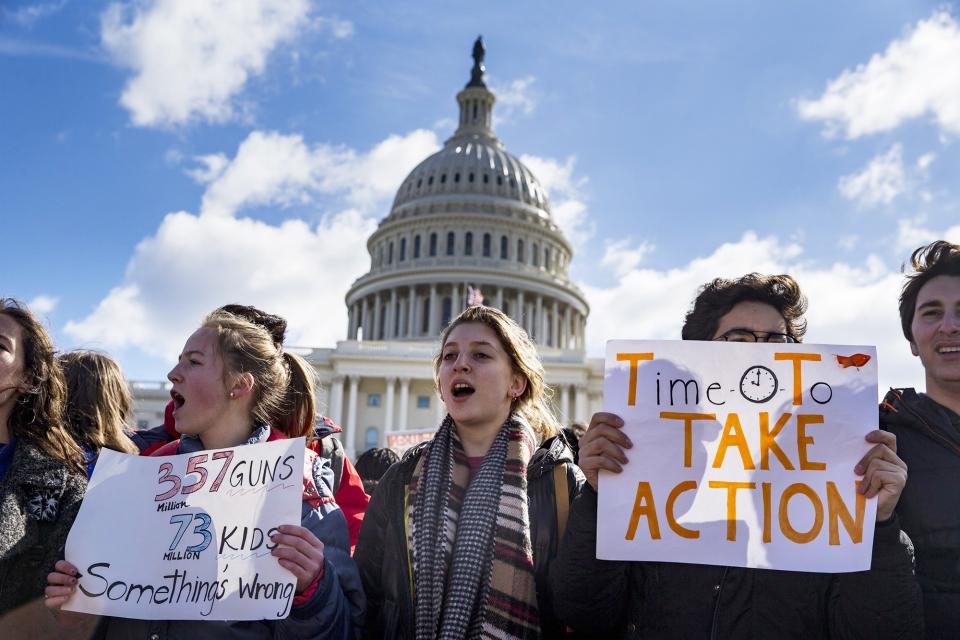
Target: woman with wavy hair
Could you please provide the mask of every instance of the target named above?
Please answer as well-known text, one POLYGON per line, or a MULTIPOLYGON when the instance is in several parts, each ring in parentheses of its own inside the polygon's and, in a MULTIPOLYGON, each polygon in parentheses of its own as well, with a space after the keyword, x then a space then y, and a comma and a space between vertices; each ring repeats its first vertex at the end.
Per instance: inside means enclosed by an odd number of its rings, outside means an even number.
POLYGON ((62 374, 56 362, 51 337, 27 308, 13 298, 0 298, 0 614, 43 594, 47 574, 62 555, 67 535, 79 508, 87 483, 82 465, 83 453, 70 435, 63 422, 65 387, 62 374))
POLYGON ((119 364, 107 355, 91 351, 76 350, 61 354, 57 360, 63 372, 67 389, 67 397, 65 419, 74 439, 84 450, 87 474, 91 475, 101 449, 106 448, 125 453, 136 455, 140 452, 127 434, 129 417, 133 410, 133 399, 119 364))
POLYGON ((366 513, 355 555, 368 599, 367 635, 372 638, 524 638, 560 636, 564 629, 555 618, 546 585, 547 568, 558 547, 558 502, 575 493, 583 477, 572 463, 572 454, 562 438, 557 438, 558 424, 550 409, 541 360, 525 331, 499 310, 478 306, 465 310, 444 330, 434 368, 437 389, 449 412, 431 441, 410 451, 384 475, 366 513))
MULTIPOLYGON (((191 453, 306 435, 311 429, 316 412, 313 369, 302 358, 279 347, 266 329, 233 314, 218 310, 210 314, 186 342, 176 366, 169 373, 176 429, 182 436, 155 452, 155 456, 191 453), (304 418, 278 427, 270 424, 272 415, 295 414, 304 418)), ((296 577, 296 595, 288 618, 279 621, 159 621, 104 618, 100 635, 105 639, 139 637, 174 638, 291 638, 352 639, 356 625, 361 622, 363 599, 355 566, 350 558, 346 523, 332 498, 332 473, 326 460, 314 456, 311 473, 303 479, 311 485, 310 497, 303 497, 300 525, 282 525, 272 537, 272 556, 296 577)), ((74 565, 60 560, 46 590, 47 606, 56 610, 72 595, 80 578, 74 565)))

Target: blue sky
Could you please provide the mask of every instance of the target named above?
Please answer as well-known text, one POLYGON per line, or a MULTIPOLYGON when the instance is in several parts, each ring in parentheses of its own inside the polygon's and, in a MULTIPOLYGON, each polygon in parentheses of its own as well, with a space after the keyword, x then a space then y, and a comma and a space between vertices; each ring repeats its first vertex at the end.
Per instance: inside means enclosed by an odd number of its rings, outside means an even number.
POLYGON ((304 0, 86 2, 82 1, 0 2, 0 207, 7 258, 0 267, 2 293, 30 301, 45 316, 61 348, 92 347, 117 355, 133 379, 160 379, 202 313, 228 301, 250 302, 289 316, 293 342, 328 347, 345 335, 344 292, 369 266, 364 240, 384 215, 403 176, 452 133, 456 92, 469 79, 471 41, 482 32, 487 46, 488 82, 497 93, 496 131, 508 150, 522 157, 548 187, 555 216, 576 246, 572 275, 593 305, 587 333, 591 355, 600 355, 606 338, 674 338, 697 285, 717 275, 791 271, 810 298, 808 341, 879 345, 882 385, 921 385, 920 371, 899 333, 896 305, 901 265, 913 247, 939 237, 960 241, 956 180, 960 126, 960 22, 955 4, 918 2, 770 3, 623 2, 585 8, 582 3, 341 3, 304 0))

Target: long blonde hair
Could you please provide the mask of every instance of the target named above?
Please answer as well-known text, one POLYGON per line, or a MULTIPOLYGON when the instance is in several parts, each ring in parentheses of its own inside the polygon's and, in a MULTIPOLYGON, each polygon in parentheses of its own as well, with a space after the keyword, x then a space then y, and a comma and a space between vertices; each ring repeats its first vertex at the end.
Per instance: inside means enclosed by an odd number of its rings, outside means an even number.
POLYGON ((513 401, 512 410, 522 415, 543 441, 559 433, 559 424, 548 403, 553 391, 545 383, 543 366, 535 346, 524 329, 511 318, 498 309, 484 306, 472 306, 464 311, 443 330, 440 340, 440 350, 434 360, 435 383, 439 390, 439 371, 442 360, 443 348, 452 330, 461 324, 476 323, 485 325, 497 335, 504 350, 508 354, 513 370, 526 379, 524 392, 513 401))
POLYGON ((311 365, 298 355, 283 350, 266 328, 227 311, 217 310, 207 316, 202 326, 216 331, 218 349, 223 359, 227 376, 249 372, 254 378, 252 416, 255 422, 271 425, 290 437, 298 437, 312 433, 316 416, 316 399, 315 395, 316 375, 311 365))
POLYGON ((130 426, 128 421, 133 409, 133 400, 119 364, 108 356, 97 352, 77 350, 61 354, 57 359, 66 379, 67 397, 65 416, 67 426, 77 442, 93 449, 97 455, 103 447, 131 454, 139 454, 138 449, 124 432, 130 426))

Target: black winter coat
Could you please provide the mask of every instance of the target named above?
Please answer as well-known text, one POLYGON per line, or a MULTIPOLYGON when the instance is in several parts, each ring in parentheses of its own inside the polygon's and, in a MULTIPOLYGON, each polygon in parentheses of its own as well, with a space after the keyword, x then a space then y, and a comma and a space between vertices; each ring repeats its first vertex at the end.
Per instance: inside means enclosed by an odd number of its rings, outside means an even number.
POLYGON ((876 526, 871 571, 839 574, 810 573, 673 563, 606 561, 595 559, 596 540, 597 492, 586 484, 574 502, 559 555, 550 568, 550 582, 556 609, 563 621, 577 631, 599 634, 607 638, 680 639, 774 639, 863 638, 922 638, 920 591, 913 576, 909 540, 901 536, 896 517, 876 526))
POLYGON ((927 638, 960 638, 960 500, 957 493, 960 482, 960 416, 912 389, 889 391, 881 407, 881 427, 897 435, 898 454, 909 466, 909 479, 896 509, 904 530, 912 538, 916 551, 916 574, 923 593, 927 638))
MULTIPOLYGON (((415 635, 413 579, 411 560, 406 543, 405 508, 408 486, 417 463, 429 443, 409 450, 402 460, 391 467, 382 478, 366 510, 354 556, 367 597, 367 619, 365 638, 411 640, 415 635)), ((563 636, 563 627, 553 612, 547 580, 547 571, 550 562, 556 555, 559 542, 557 532, 557 514, 553 470, 557 464, 566 463, 568 494, 572 499, 584 482, 583 474, 573 464, 572 451, 561 438, 555 437, 544 443, 534 454, 528 466, 528 499, 538 604, 541 614, 541 628, 544 639, 563 636)))

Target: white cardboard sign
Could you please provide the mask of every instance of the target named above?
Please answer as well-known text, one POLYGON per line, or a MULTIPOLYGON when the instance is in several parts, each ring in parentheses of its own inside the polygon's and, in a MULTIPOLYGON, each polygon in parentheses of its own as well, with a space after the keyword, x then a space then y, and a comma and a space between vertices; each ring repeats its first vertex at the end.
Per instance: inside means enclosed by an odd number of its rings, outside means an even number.
POLYGON ((280 524, 300 524, 304 466, 304 437, 168 457, 138 457, 103 449, 66 545, 66 557, 81 573, 77 591, 63 608, 67 610, 138 619, 174 619, 245 620, 286 618, 290 612, 296 584, 293 574, 281 567, 271 553, 271 535, 280 524))
POLYGON ((621 474, 601 472, 599 485, 597 557, 601 559, 677 562, 818 572, 852 572, 870 568, 877 501, 863 499, 853 467, 872 446, 863 437, 878 425, 876 348, 857 346, 672 341, 609 341, 607 345, 603 409, 621 416, 634 448, 624 451, 629 461, 621 474))

